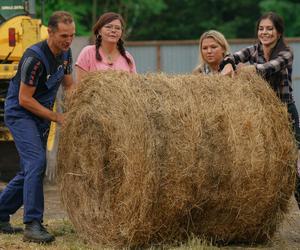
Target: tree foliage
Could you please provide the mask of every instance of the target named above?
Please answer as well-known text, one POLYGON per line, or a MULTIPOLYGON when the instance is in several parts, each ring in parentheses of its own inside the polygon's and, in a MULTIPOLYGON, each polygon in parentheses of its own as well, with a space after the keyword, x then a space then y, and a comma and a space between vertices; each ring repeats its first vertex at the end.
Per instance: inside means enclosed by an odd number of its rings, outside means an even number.
POLYGON ((288 36, 293 37, 300 36, 300 1, 298 0, 287 0, 283 1, 277 0, 264 0, 266 1, 261 1, 260 5, 260 9, 263 11, 267 11, 272 10, 274 11, 283 17, 284 17, 285 23, 285 35, 288 36))
POLYGON ((224 33, 227 38, 249 38, 255 36, 255 29, 256 21, 261 14, 267 11, 274 11, 284 17, 286 25, 286 36, 300 36, 300 4, 299 0, 210 0, 203 1, 195 0, 90 0, 85 1, 79 0, 45 0, 45 19, 47 20, 53 11, 58 10, 65 10, 72 13, 76 21, 77 35, 90 35, 93 24, 101 14, 107 11, 112 11, 120 13, 126 21, 127 25, 127 35, 129 40, 169 40, 198 39, 203 32, 209 29, 216 29, 224 33))

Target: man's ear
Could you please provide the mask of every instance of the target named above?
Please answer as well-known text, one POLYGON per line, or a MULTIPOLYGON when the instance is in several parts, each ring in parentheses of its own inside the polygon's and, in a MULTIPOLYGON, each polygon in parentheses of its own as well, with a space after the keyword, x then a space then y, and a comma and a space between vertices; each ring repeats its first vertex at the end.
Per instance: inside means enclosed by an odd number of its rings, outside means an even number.
POLYGON ((48 33, 49 37, 53 32, 51 28, 47 28, 48 33))

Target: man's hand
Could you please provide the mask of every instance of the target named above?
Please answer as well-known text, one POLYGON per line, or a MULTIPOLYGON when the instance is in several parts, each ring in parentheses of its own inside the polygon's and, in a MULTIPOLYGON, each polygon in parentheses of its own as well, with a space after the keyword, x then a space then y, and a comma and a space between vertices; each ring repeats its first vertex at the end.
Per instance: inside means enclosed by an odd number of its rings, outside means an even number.
POLYGON ((64 123, 64 114, 60 113, 55 113, 56 119, 55 117, 55 122, 56 122, 61 125, 65 124, 64 123))

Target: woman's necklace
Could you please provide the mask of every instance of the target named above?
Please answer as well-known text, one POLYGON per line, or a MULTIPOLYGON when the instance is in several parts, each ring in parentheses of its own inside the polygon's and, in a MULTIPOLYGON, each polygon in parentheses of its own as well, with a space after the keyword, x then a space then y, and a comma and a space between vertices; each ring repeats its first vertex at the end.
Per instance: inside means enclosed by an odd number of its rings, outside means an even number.
POLYGON ((113 64, 113 60, 112 55, 108 54, 107 53, 108 64, 111 65, 113 64))
POLYGON ((106 57, 108 65, 112 66, 114 63, 116 53, 114 52, 117 50, 114 50, 110 53, 105 49, 102 47, 104 53, 106 57))

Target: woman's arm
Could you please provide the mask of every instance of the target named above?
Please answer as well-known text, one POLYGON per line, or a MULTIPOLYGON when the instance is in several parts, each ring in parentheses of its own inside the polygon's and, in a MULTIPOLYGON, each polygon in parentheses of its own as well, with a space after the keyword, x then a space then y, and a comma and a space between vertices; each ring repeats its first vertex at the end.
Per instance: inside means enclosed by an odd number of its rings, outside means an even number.
POLYGON ((87 72, 91 71, 91 66, 96 59, 95 45, 89 45, 85 47, 84 47, 79 54, 77 60, 75 64, 76 83, 78 84, 87 73, 87 72))
POLYGON ((255 64, 255 66, 257 70, 257 72, 264 76, 269 76, 273 74, 282 70, 283 69, 288 67, 289 65, 291 68, 293 61, 293 55, 292 51, 288 50, 284 50, 284 51, 279 52, 277 57, 265 63, 261 64, 255 64))
POLYGON ((233 76, 236 69, 236 66, 241 63, 245 63, 250 61, 251 59, 251 57, 254 53, 256 49, 257 51, 257 46, 255 45, 239 50, 241 51, 238 51, 233 54, 226 55, 220 65, 221 74, 226 75, 233 76))
MULTIPOLYGON (((232 55, 229 55, 229 59, 230 58, 234 61, 236 65, 240 63, 245 63, 249 62, 257 50, 258 45, 253 45, 240 50, 236 52, 232 55)), ((226 60, 226 56, 224 59, 226 60)))
POLYGON ((77 84, 80 83, 80 82, 82 79, 87 73, 87 71, 86 71, 77 65, 75 65, 76 81, 77 84))

